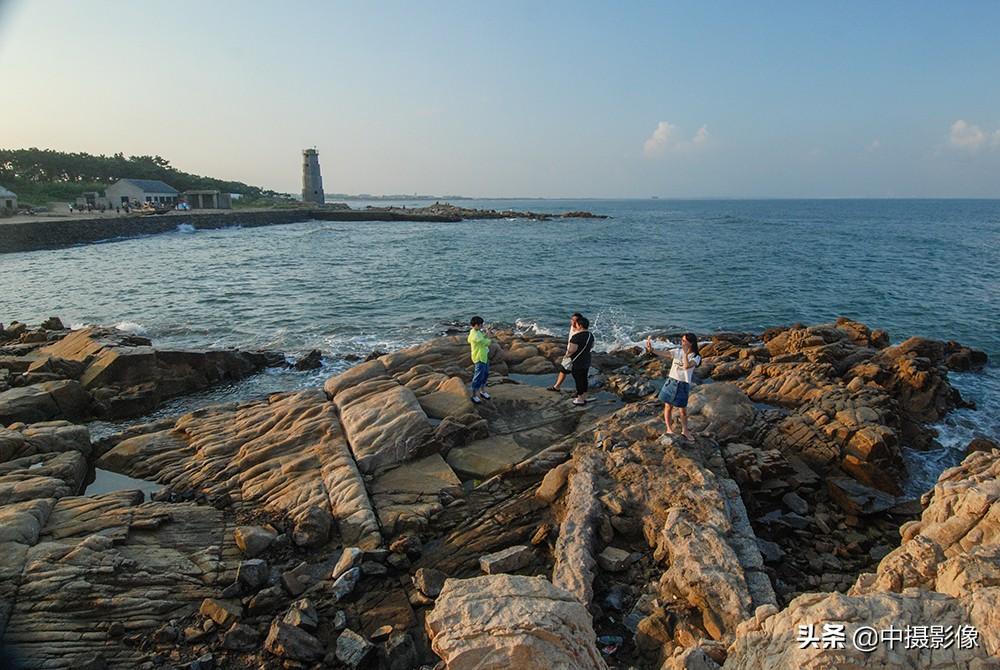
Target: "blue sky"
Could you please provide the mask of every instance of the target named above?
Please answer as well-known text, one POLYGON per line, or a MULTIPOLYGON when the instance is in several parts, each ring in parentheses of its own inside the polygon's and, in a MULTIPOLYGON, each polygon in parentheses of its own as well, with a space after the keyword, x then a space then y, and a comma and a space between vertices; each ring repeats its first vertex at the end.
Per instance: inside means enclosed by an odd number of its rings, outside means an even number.
POLYGON ((1000 2, 759 2, 727 3, 452 2, 399 3, 0 0, 0 76, 4 83, 0 147, 34 146, 93 152, 158 153, 185 170, 297 191, 301 148, 319 148, 327 192, 455 193, 486 196, 659 197, 1000 197, 1000 2))

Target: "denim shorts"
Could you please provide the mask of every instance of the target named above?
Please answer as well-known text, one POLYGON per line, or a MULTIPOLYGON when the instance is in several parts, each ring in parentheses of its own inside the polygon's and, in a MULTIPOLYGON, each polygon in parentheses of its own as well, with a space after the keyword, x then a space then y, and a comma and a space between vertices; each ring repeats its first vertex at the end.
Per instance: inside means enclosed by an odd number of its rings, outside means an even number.
POLYGON ((682 408, 687 408, 690 386, 689 382, 680 381, 669 377, 665 382, 658 396, 661 401, 672 406, 682 408))

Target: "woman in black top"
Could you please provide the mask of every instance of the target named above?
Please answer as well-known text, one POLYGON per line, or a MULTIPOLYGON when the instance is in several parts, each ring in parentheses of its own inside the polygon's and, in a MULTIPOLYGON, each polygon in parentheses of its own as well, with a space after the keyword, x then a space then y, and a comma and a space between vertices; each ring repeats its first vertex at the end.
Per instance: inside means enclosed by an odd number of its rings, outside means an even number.
POLYGON ((589 320, 585 317, 576 319, 579 327, 576 333, 571 337, 567 346, 566 356, 572 359, 570 370, 576 386, 576 395, 573 400, 573 405, 585 405, 588 386, 588 373, 591 366, 591 354, 594 344, 594 338, 589 329, 589 320))

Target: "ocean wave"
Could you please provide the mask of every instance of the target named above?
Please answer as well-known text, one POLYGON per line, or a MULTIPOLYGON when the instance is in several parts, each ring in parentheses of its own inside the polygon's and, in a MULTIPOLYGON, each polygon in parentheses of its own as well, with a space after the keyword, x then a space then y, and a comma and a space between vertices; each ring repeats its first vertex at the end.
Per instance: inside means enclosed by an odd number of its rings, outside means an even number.
POLYGON ((120 331, 136 335, 146 335, 148 331, 146 327, 140 323, 129 321, 121 321, 114 324, 114 328, 120 331))
POLYGON ((186 223, 182 223, 177 225, 176 230, 179 233, 184 234, 188 234, 195 233, 197 229, 191 224, 186 223))
POLYGON ((546 327, 542 326, 535 321, 526 319, 517 319, 514 324, 514 331, 519 334, 524 335, 531 335, 554 336, 558 334, 546 327))
POLYGON ((949 380, 960 392, 964 399, 972 401, 976 404, 976 409, 965 408, 952 411, 940 422, 931 426, 938 432, 937 441, 941 444, 941 448, 925 451, 904 449, 904 459, 908 468, 907 494, 918 495, 932 487, 943 470, 958 464, 964 459, 966 447, 974 438, 983 437, 1000 442, 1000 367, 990 366, 981 372, 949 373, 949 380))

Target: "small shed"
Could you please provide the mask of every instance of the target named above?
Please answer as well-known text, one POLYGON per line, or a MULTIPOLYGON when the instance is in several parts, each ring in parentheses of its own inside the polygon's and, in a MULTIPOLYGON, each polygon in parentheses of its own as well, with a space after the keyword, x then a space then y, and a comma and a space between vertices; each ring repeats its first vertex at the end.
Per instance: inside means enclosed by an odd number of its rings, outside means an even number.
POLYGON ((122 179, 107 188, 105 192, 108 203, 113 206, 136 203, 151 203, 155 205, 172 205, 176 203, 179 195, 179 191, 165 183, 159 180, 131 179, 122 179))
POLYGON ((16 194, 1 186, 0 187, 0 214, 7 215, 12 215, 17 212, 18 207, 17 196, 16 194))
POLYGON ((191 209, 232 209, 230 193, 224 193, 218 190, 191 190, 183 192, 184 198, 191 209))

